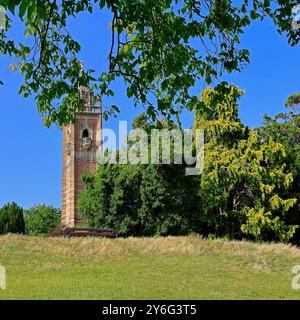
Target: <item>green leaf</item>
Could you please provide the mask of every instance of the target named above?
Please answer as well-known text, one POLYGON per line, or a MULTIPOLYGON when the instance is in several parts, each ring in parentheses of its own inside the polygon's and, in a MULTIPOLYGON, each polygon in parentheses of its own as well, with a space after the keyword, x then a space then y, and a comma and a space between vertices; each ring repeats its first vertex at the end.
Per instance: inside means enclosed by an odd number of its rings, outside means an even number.
POLYGON ((19 11, 19 16, 22 20, 28 8, 28 0, 23 0, 20 6, 19 11))
POLYGON ((30 1, 30 6, 29 4, 27 12, 28 18, 31 18, 36 9, 36 5, 35 1, 30 1))
POLYGON ((39 1, 37 3, 36 9, 37 7, 37 12, 39 17, 44 19, 47 18, 47 11, 44 3, 39 1))
POLYGON ((105 0, 101 0, 100 3, 100 9, 103 9, 105 5, 106 1, 105 0))
POLYGON ((13 13, 14 15, 15 7, 19 5, 22 0, 9 0, 7 1, 6 2, 7 8, 8 8, 10 12, 11 10, 12 15, 13 13))

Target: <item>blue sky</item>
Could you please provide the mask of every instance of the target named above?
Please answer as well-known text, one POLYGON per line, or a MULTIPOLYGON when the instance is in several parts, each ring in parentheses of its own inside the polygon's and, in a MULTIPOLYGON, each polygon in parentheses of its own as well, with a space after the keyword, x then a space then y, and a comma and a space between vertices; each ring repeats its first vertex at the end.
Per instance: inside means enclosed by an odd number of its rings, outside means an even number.
MULTIPOLYGON (((0 206, 8 202, 14 201, 25 208, 41 203, 50 204, 60 208, 61 202, 62 138, 61 130, 54 126, 48 129, 43 126, 41 119, 35 108, 34 98, 26 99, 17 95, 22 79, 18 72, 13 72, 6 67, 14 60, 6 57, 0 57, 0 77, 5 81, 5 86, 0 88, 0 113, 1 117, 0 134, 1 138, 0 177, 0 206)), ((228 76, 226 80, 237 85, 246 91, 240 102, 240 115, 244 123, 252 127, 260 124, 264 113, 272 115, 284 111, 284 102, 291 93, 300 92, 299 74, 300 66, 300 47, 294 48, 289 46, 285 37, 278 34, 271 21, 257 22, 250 27, 242 38, 241 45, 251 51, 251 64, 241 73, 228 76)), ((100 71, 107 66, 107 58, 110 36, 108 25, 110 20, 108 14, 95 15, 83 14, 76 20, 70 21, 69 27, 76 39, 83 44, 80 58, 85 62, 86 67, 100 71)), ((130 101, 126 97, 123 83, 117 82, 117 95, 114 102, 121 106, 121 112, 117 118, 113 118, 104 124, 107 128, 117 129, 119 119, 131 121, 142 110, 133 108, 130 101)), ((193 124, 193 115, 187 112, 182 115, 183 126, 187 128, 193 124)), ((22 28, 20 24, 16 23, 12 32, 16 37, 22 37, 22 28)))

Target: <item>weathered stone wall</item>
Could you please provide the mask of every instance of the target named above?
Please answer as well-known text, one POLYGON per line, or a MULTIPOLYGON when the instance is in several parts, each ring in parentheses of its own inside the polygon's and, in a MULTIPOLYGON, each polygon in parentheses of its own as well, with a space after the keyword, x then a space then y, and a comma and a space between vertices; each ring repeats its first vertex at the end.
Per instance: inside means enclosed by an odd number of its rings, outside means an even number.
POLYGON ((84 221, 76 208, 77 200, 78 196, 83 189, 84 185, 80 177, 85 173, 90 172, 95 173, 97 168, 96 155, 99 146, 99 142, 97 142, 97 134, 101 128, 101 114, 94 112, 82 112, 84 113, 77 114, 75 123, 63 128, 63 161, 62 184, 62 224, 66 226, 72 227, 84 221), (88 151, 83 148, 83 142, 82 135, 84 129, 88 129, 92 143, 88 151))

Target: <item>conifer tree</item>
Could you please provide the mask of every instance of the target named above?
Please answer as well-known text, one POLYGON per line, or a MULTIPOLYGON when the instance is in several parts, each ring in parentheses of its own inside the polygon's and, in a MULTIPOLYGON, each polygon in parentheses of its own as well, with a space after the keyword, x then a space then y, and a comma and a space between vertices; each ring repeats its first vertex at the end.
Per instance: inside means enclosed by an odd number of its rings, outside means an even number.
POLYGON ((274 141, 272 137, 266 137, 262 139, 257 130, 243 126, 238 116, 238 99, 243 93, 240 89, 232 85, 225 90, 222 99, 219 92, 211 89, 204 90, 201 97, 201 102, 206 110, 203 114, 196 110, 195 128, 204 128, 206 136, 204 171, 200 179, 200 193, 202 204, 201 214, 202 228, 219 236, 226 236, 232 238, 240 238, 245 237, 258 240, 273 240, 288 241, 293 235, 298 226, 285 224, 285 217, 290 208, 294 206, 297 200, 289 197, 282 197, 279 191, 283 189, 288 190, 293 180, 292 174, 286 170, 286 154, 284 146, 280 143, 274 141))
POLYGON ((23 209, 20 207, 15 203, 9 203, 4 206, 4 207, 0 209, 0 234, 13 233, 24 233, 25 231, 25 226, 23 214, 23 209))

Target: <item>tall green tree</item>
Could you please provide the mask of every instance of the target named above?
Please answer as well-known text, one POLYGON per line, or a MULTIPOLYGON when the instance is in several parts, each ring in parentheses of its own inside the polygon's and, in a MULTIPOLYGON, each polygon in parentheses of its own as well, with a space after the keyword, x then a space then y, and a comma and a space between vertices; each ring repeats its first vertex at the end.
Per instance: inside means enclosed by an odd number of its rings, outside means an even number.
POLYGON ((20 233, 24 234, 25 232, 25 227, 23 213, 23 209, 13 202, 14 203, 9 203, 0 208, 0 234, 15 233, 20 233))
MULTIPOLYGON (((195 109, 200 101, 197 96, 192 94, 190 89, 194 87, 199 79, 205 79, 208 84, 226 72, 240 71, 249 61, 249 51, 240 45, 240 37, 254 20, 271 17, 280 33, 286 33, 291 45, 296 45, 299 41, 300 36, 296 29, 292 27, 293 7, 298 4, 298 0, 287 1, 283 0, 244 0, 240 1, 224 0, 103 0, 0 0, 0 5, 7 9, 10 18, 7 25, 7 30, 0 31, 0 54, 7 54, 15 58, 17 63, 10 65, 13 70, 19 70, 24 76, 24 82, 19 91, 25 96, 35 95, 38 110, 44 117, 45 124, 49 126, 54 122, 60 125, 72 122, 74 111, 79 111, 83 106, 83 100, 78 98, 78 86, 92 87, 96 94, 96 98, 114 95, 112 84, 117 78, 123 79, 127 87, 127 96, 134 99, 134 105, 143 104, 151 117, 156 118, 158 113, 169 118, 173 115, 178 115, 183 108, 195 109), (99 74, 90 69, 82 70, 79 56, 82 45, 75 40, 68 30, 68 21, 84 12, 95 14, 99 11, 109 10, 111 17, 111 47, 108 53, 108 68, 99 74), (25 23, 25 39, 19 43, 9 32, 17 16, 25 23)), ((119 110, 118 106, 113 105, 103 114, 107 116, 119 110)), ((100 29, 98 40, 102 39, 100 29)), ((221 87, 226 87, 224 82, 221 87)))
POLYGON ((287 156, 284 146, 269 136, 262 137, 256 129, 250 130, 242 125, 238 117, 238 100, 243 92, 233 85, 223 92, 224 99, 220 97, 220 93, 211 89, 204 90, 201 97, 201 102, 206 105, 208 111, 204 114, 197 112, 195 127, 202 127, 205 131, 206 135, 204 172, 201 176, 200 189, 200 194, 202 201, 200 216, 202 220, 202 228, 220 236, 227 236, 231 238, 240 238, 245 237, 258 240, 273 240, 288 241, 293 235, 298 225, 290 225, 286 223, 286 216, 289 211, 296 203, 297 199, 290 197, 288 191, 293 181, 293 176, 287 167, 287 156))
MULTIPOLYGON (((273 118, 265 114, 263 125, 259 128, 258 128, 260 136, 264 139, 268 139, 268 137, 272 137, 273 140, 284 145, 286 156, 286 164, 287 170, 293 174, 294 179, 289 190, 282 190, 281 194, 287 195, 298 199, 298 203, 290 210, 287 219, 290 223, 298 224, 300 225, 300 155, 300 116, 298 109, 300 102, 300 94, 294 94, 289 97, 286 103, 286 107, 290 110, 286 112, 280 113, 273 118)), ((300 238, 299 229, 295 238, 295 241, 299 242, 300 238)))

